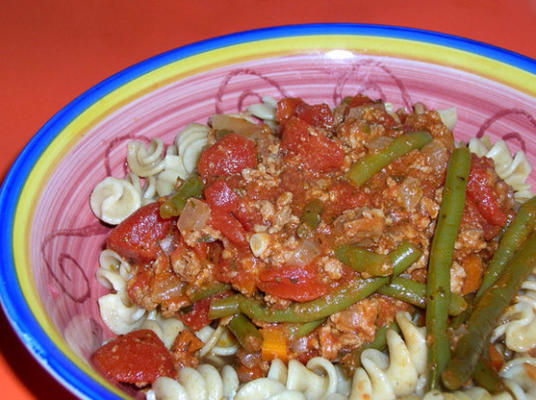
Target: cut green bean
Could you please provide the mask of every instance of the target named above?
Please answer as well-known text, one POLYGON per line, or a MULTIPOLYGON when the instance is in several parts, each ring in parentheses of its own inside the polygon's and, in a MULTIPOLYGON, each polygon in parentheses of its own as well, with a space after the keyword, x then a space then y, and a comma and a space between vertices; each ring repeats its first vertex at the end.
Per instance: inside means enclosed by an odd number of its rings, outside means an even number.
POLYGON ((489 264, 484 275, 482 283, 477 293, 476 300, 497 280, 507 264, 511 259, 516 251, 533 231, 536 225, 536 198, 532 198, 521 206, 514 218, 502 236, 499 246, 493 255, 492 259, 489 264))
POLYGON ((189 290, 192 292, 188 296, 192 302, 196 302, 227 291, 231 290, 231 285, 223 283, 217 282, 210 286, 198 288, 194 288, 194 290, 189 290))
POLYGON ((247 317, 242 314, 236 314, 229 322, 228 327, 239 343, 247 352, 251 353, 256 352, 261 350, 263 339, 256 327, 247 317))
POLYGON ((364 272, 372 276, 387 276, 392 274, 393 270, 393 266, 388 255, 378 254, 363 248, 351 245, 340 245, 335 250, 335 255, 339 260, 353 269, 358 272, 364 272))
POLYGON ((355 349, 342 357, 339 363, 343 371, 348 378, 352 377, 355 370, 361 366, 361 355, 364 350, 369 349, 375 349, 381 351, 385 350, 386 346, 386 335, 388 329, 394 329, 398 334, 399 328, 395 321, 380 328, 376 331, 374 340, 355 349))
POLYGON ((240 313, 240 301, 243 296, 238 294, 221 299, 215 299, 211 301, 209 312, 209 319, 212 320, 240 313))
POLYGON ((458 341, 453 356, 442 375, 443 384, 450 390, 455 390, 465 384, 472 375, 476 365, 484 350, 489 343, 490 338, 497 321, 511 301, 536 264, 536 233, 533 233, 516 253, 497 281, 486 291, 482 295, 475 305, 474 310, 466 324, 466 331, 458 341))
POLYGON ((163 218, 169 218, 180 215, 180 213, 186 204, 187 200, 192 197, 198 197, 202 194, 204 186, 202 179, 197 175, 193 175, 182 183, 177 192, 161 204, 160 209, 160 216, 163 218))
POLYGON ((421 148, 432 140, 431 136, 428 132, 422 131, 418 131, 403 134, 395 139, 384 149, 377 153, 370 154, 362 158, 352 165, 346 176, 359 187, 366 182, 375 174, 395 160, 410 152, 412 150, 421 148))
MULTIPOLYGON (((305 303, 293 303, 285 309, 279 310, 271 309, 258 300, 238 295, 212 301, 209 312, 209 318, 213 319, 234 314, 240 311, 251 319, 273 323, 280 322, 304 323, 322 319, 343 310, 374 293, 381 287, 390 282, 388 276, 368 279, 354 279, 342 285, 323 297, 305 303)), ((411 260, 416 261, 421 255, 421 251, 412 244, 406 243, 400 246, 406 247, 405 252, 394 250, 398 264, 394 268, 396 273, 402 272, 400 265, 409 267, 411 260), (398 257, 404 252, 405 257, 398 257)))
POLYGON ((325 322, 326 319, 321 319, 319 320, 313 321, 301 324, 292 324, 287 327, 289 337, 289 341, 292 341, 308 335, 325 322))
POLYGON ((496 394, 509 391, 499 374, 488 364, 490 362, 483 357, 478 360, 475 370, 473 374, 473 380, 478 386, 482 387, 492 394, 496 394))
POLYGON ((384 255, 375 253, 358 246, 352 245, 344 245, 338 246, 335 250, 335 256, 342 262, 358 272, 365 272, 373 276, 378 276, 397 275, 419 259, 422 253, 416 246, 405 240, 394 250, 388 255, 384 255))
POLYGON ((427 279, 427 294, 426 317, 427 341, 429 345, 428 358, 428 384, 430 389, 437 389, 440 377, 450 358, 450 347, 447 327, 450 298, 450 270, 453 260, 454 245, 457 237, 465 204, 466 185, 470 167, 471 156, 467 147, 454 149, 449 161, 443 195, 435 231, 432 241, 429 260, 427 279))
MULTIPOLYGON (((426 308, 426 286, 425 284, 408 279, 399 277, 394 277, 389 284, 384 286, 378 290, 378 293, 392 297, 406 302, 422 309, 426 308)), ((467 310, 467 303, 462 295, 451 294, 448 310, 450 316, 456 316, 467 310)))
POLYGON ((324 206, 322 201, 318 199, 312 199, 305 205, 303 213, 301 218, 301 222, 307 224, 311 229, 316 229, 320 223, 321 219, 321 214, 323 210, 323 206, 324 206))

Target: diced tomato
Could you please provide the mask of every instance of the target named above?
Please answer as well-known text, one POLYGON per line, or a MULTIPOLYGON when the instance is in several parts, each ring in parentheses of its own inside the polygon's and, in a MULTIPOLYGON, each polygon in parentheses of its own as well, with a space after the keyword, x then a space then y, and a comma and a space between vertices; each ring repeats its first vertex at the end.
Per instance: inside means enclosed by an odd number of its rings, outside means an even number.
POLYGON ((346 210, 365 206, 370 202, 370 197, 364 190, 353 185, 348 182, 338 182, 329 188, 330 198, 331 200, 328 205, 323 209, 326 216, 337 216, 346 210))
POLYGON ((277 105, 276 118, 282 127, 292 116, 295 116, 315 127, 328 128, 332 127, 334 122, 333 114, 330 108, 327 104, 322 104, 310 105, 298 98, 286 98, 279 101, 277 105))
POLYGON ((344 153, 340 145, 327 137, 321 131, 314 131, 315 134, 310 133, 314 128, 306 122, 296 117, 292 117, 286 124, 283 129, 281 145, 282 149, 287 152, 287 157, 296 157, 298 162, 302 162, 306 169, 316 172, 329 172, 339 170, 343 163, 344 153))
POLYGON ((246 231, 251 232, 253 231, 255 225, 259 225, 262 224, 263 220, 262 216, 258 208, 254 207, 251 201, 246 198, 241 200, 237 208, 233 211, 233 215, 238 219, 243 226, 246 231))
POLYGON ((296 107, 304 101, 299 98, 284 98, 277 103, 276 118, 281 126, 285 124, 287 120, 294 115, 296 107))
POLYGON ((176 373, 173 364, 172 356, 163 343, 153 331, 149 330, 138 330, 118 337, 110 341, 98 349, 92 356, 92 360, 97 370, 104 374, 107 378, 115 382, 134 384, 141 386, 152 383, 158 378, 164 376, 174 378, 176 373))
POLYGON ((231 284, 237 290, 245 294, 252 295, 256 289, 258 271, 262 268, 260 266, 262 263, 252 255, 249 249, 244 248, 238 251, 237 251, 235 255, 229 258, 221 258, 217 266, 216 277, 218 281, 231 284))
POLYGON ((160 203, 156 202, 142 207, 135 212, 111 231, 106 242, 108 248, 116 252, 127 259, 134 264, 141 263, 147 263, 154 260, 159 249, 159 241, 168 235, 174 223, 174 219, 165 219, 161 218, 159 213, 160 203))
POLYGON ((285 266, 278 268, 265 269, 259 276, 260 281, 257 286, 263 291, 269 294, 285 299, 301 302, 312 300, 328 293, 329 287, 320 280, 318 273, 314 265, 310 265, 305 267, 285 266))
POLYGON ((349 102, 348 105, 348 109, 349 109, 363 105, 369 103, 373 103, 373 102, 369 97, 362 94, 358 94, 358 95, 352 97, 349 102))
POLYGON ((498 203, 496 194, 493 188, 490 184, 490 171, 494 168, 489 159, 480 158, 473 154, 471 162, 471 166, 467 184, 467 196, 475 205, 480 213, 486 220, 489 224, 502 227, 506 226, 507 220, 507 215, 498 203))
POLYGON ((232 212, 237 208, 239 201, 239 197, 225 181, 221 179, 219 179, 214 182, 205 188, 204 192, 205 198, 208 203, 212 208, 216 208, 222 211, 228 212, 232 212))
POLYGON ((211 299, 207 298, 194 303, 191 310, 187 313, 181 314, 180 319, 191 329, 196 331, 200 329, 209 324, 210 320, 209 321, 208 315, 211 299))
POLYGON ((304 102, 296 106, 295 115, 299 118, 316 127, 326 128, 327 129, 332 127, 334 122, 333 114, 329 106, 325 104, 310 105, 304 102))
POLYGON ((248 243, 245 230, 242 225, 231 213, 216 209, 212 209, 209 223, 214 229, 218 230, 232 243, 238 246, 248 246, 248 243))
POLYGON ((210 147, 202 152, 200 159, 197 166, 201 176, 205 178, 212 176, 226 176, 238 173, 245 168, 254 168, 257 164, 257 159, 255 145, 253 141, 234 133, 232 133, 223 137, 210 147))

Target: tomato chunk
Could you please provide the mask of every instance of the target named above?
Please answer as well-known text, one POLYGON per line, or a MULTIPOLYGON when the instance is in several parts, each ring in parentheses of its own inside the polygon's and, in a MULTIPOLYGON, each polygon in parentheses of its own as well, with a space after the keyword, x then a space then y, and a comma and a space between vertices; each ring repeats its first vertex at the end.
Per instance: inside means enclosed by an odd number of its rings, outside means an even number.
POLYGON ((334 120, 333 114, 330 108, 327 104, 322 104, 310 105, 298 98, 286 98, 279 101, 277 105, 276 118, 279 121, 280 125, 284 125, 292 116, 295 116, 315 127, 330 128, 333 126, 334 120))
POLYGON ((232 212, 237 208, 239 201, 239 197, 225 181, 221 179, 218 179, 207 187, 205 188, 204 193, 206 199, 211 208, 216 208, 222 211, 228 212, 232 212))
POLYGON ((187 326, 193 330, 198 330, 209 324, 208 314, 210 306, 211 299, 207 298, 194 303, 191 310, 187 313, 181 314, 180 318, 187 326))
POLYGON ((248 242, 246 237, 246 233, 241 223, 230 213, 214 208, 211 211, 211 215, 208 223, 215 229, 220 231, 230 242, 238 246, 248 246, 248 242))
POLYGON ((173 364, 172 356, 163 343, 153 331, 149 330, 138 330, 118 337, 110 341, 98 349, 92 356, 92 360, 96 368, 109 379, 116 382, 123 383, 135 384, 141 387, 153 382, 159 377, 165 376, 174 378, 176 373, 173 364))
POLYGON ((296 117, 292 117, 286 124, 283 129, 281 145, 282 149, 287 152, 286 159, 295 157, 298 162, 303 163, 304 167, 310 171, 317 172, 329 172, 339 170, 343 163, 344 153, 341 146, 337 143, 325 136, 322 132, 315 130, 313 135, 310 131, 315 129, 306 122, 296 117))
POLYGON ((154 260, 159 249, 159 241, 168 235, 174 223, 174 219, 165 219, 161 218, 159 213, 160 203, 156 202, 142 207, 136 211, 111 231, 106 242, 108 248, 114 251, 134 264, 141 263, 147 263, 154 260))
POLYGON ((508 217, 497 200, 497 196, 492 185, 493 179, 490 174, 493 172, 493 166, 491 160, 477 157, 473 153, 471 162, 471 166, 467 184, 467 196, 476 206, 479 212, 486 220, 489 224, 502 227, 506 225, 508 217))
POLYGON ((263 270, 259 276, 260 281, 257 286, 263 291, 269 294, 285 299, 301 302, 312 300, 328 293, 329 287, 320 280, 318 273, 314 265, 310 265, 305 267, 287 266, 263 270))
POLYGON ((245 168, 252 168, 256 167, 257 163, 255 144, 253 141, 234 133, 232 133, 223 137, 210 147, 202 152, 198 165, 198 170, 201 176, 205 178, 212 176, 226 176, 238 173, 245 168))

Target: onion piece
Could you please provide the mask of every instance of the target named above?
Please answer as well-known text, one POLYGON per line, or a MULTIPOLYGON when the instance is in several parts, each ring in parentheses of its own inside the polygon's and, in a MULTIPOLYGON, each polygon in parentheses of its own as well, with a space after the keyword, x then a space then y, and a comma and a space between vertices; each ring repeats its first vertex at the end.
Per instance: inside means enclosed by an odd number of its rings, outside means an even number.
POLYGON ((216 114, 211 116, 210 120, 210 124, 213 129, 220 130, 226 130, 231 131, 239 135, 249 138, 255 133, 263 129, 258 125, 247 120, 243 118, 228 115, 224 114, 216 114))
POLYGON ((206 224, 210 216, 210 207, 204 202, 195 198, 190 198, 183 209, 177 222, 177 227, 182 234, 196 230, 202 229, 206 224))
POLYGON ((309 239, 304 239, 298 247, 287 261, 287 265, 302 267, 309 265, 317 256, 321 254, 321 250, 318 244, 309 239))

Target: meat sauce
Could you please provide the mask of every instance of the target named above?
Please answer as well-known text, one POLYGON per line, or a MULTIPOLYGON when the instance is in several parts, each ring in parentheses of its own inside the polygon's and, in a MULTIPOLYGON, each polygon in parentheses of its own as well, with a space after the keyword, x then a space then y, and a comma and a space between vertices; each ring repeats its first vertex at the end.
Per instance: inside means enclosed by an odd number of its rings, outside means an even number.
MULTIPOLYGON (((202 154, 197 168, 205 185, 202 201, 210 207, 210 217, 205 226, 194 232, 179 232, 175 218, 160 218, 158 202, 143 207, 110 232, 106 245, 133 264, 135 274, 127 284, 130 301, 144 308, 179 318, 193 331, 213 322, 207 318, 211 297, 195 302, 190 294, 218 283, 230 284, 230 289, 218 297, 238 293, 259 299, 273 309, 283 309, 293 302, 310 301, 325 295, 360 275, 335 257, 334 248, 341 244, 357 244, 377 253, 387 254, 406 239, 424 250, 422 258, 407 271, 406 277, 425 283, 428 252, 441 200, 448 159, 454 147, 452 132, 447 129, 435 111, 389 113, 382 102, 359 95, 344 101, 332 111, 326 104, 308 105, 300 99, 284 99, 279 101, 276 116, 280 125, 276 133, 262 126, 262 135, 241 136, 238 131, 217 138, 218 131, 212 130, 208 146, 202 154), (356 187, 345 176, 352 163, 366 155, 380 150, 398 136, 418 129, 429 132, 433 140, 420 150, 414 150, 385 167, 361 187, 356 187), (308 226, 303 220, 304 210, 312 199, 322 203, 316 226, 308 226), (252 235, 265 233, 270 241, 260 254, 254 255, 250 243, 252 235)), ((486 262, 496 246, 495 237, 512 217, 512 193, 496 174, 491 160, 473 156, 467 191, 467 201, 453 259, 462 268, 453 280, 453 290, 461 294, 475 292, 486 262)), ((332 361, 374 339, 376 330, 392 321, 397 311, 409 309, 409 304, 383 295, 373 295, 330 317, 308 336, 288 342, 288 357, 304 361, 318 354, 332 361)), ((157 376, 174 376, 173 369, 198 364, 195 353, 202 346, 193 336, 181 335, 169 354, 150 333, 145 332, 121 337, 99 349, 94 356, 95 365, 114 381, 144 385, 153 382, 157 376), (139 348, 144 359, 129 365, 130 353, 139 348)), ((236 362, 241 376, 249 379, 266 374, 266 363, 259 353, 248 353, 241 349, 236 362)), ((261 328, 285 329, 285 324, 273 325, 254 321, 261 328)))

